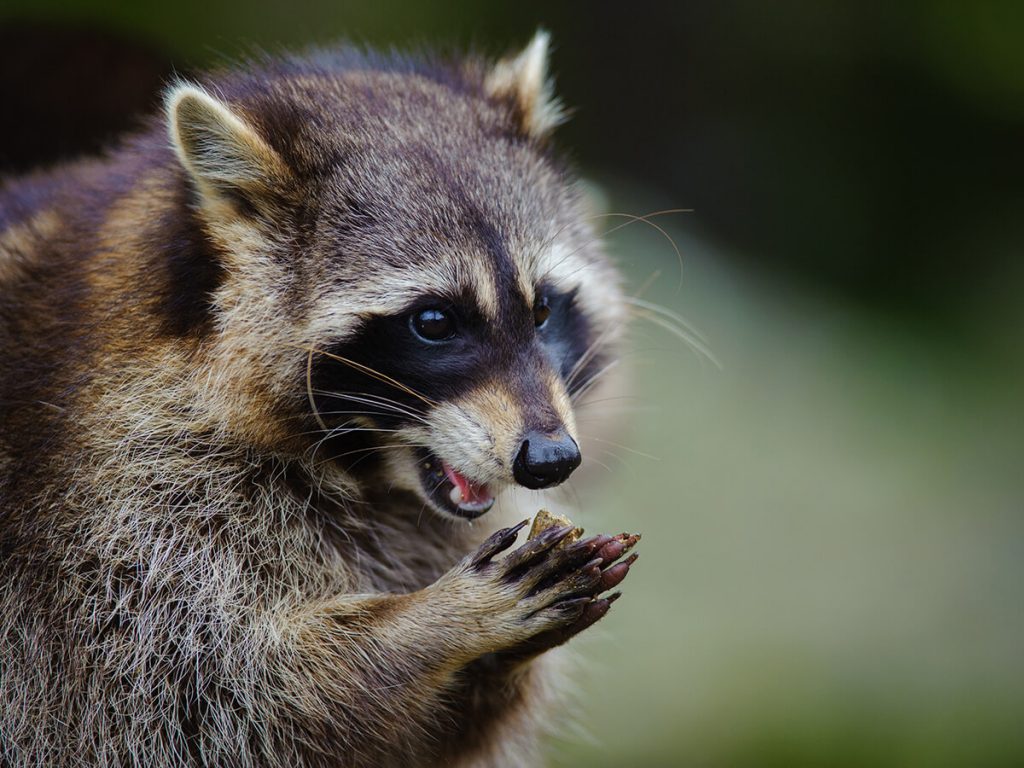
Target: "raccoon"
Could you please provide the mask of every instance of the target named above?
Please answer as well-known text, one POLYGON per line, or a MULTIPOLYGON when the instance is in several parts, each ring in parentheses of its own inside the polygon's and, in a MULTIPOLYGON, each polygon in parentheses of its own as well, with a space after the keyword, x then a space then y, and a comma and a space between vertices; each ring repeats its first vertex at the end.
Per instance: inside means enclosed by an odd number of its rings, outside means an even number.
POLYGON ((619 276, 600 248, 573 171, 552 148, 552 131, 565 117, 547 78, 548 36, 541 31, 523 51, 505 58, 385 55, 347 47, 261 60, 167 89, 164 112, 103 156, 5 182, 0 191, 0 762, 10 766, 389 766, 537 764, 539 742, 561 687, 555 648, 603 617, 634 559, 634 537, 597 535, 569 543, 570 526, 556 526, 517 546, 525 489, 557 487, 581 464, 576 406, 611 366, 626 320, 619 276))

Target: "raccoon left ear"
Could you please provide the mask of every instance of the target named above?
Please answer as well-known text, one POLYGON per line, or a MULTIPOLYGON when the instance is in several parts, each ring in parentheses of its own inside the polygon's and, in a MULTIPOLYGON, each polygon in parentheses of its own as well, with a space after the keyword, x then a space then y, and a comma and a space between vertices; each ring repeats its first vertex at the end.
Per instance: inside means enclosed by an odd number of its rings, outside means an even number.
POLYGON ((262 209, 272 202, 275 194, 286 187, 290 174, 284 162, 242 115, 204 90, 194 85, 183 83, 171 88, 165 100, 171 141, 182 165, 196 183, 202 195, 249 211, 262 209))
POLYGON ((487 75, 484 84, 486 92, 493 98, 513 101, 519 117, 521 130, 527 135, 536 139, 545 139, 566 117, 563 106, 553 94, 552 82, 548 73, 550 33, 540 28, 525 49, 517 55, 500 60, 487 75))

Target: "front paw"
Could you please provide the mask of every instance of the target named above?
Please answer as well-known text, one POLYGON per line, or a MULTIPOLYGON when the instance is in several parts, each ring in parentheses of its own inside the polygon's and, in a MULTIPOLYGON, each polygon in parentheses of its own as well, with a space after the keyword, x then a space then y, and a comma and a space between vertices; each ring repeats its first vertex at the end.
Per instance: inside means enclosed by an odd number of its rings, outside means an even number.
POLYGON ((639 540, 639 534, 599 535, 558 547, 574 530, 572 526, 559 526, 548 529, 500 559, 495 558, 514 544, 524 523, 498 531, 457 568, 460 585, 476 593, 476 602, 487 615, 478 617, 483 650, 500 652, 515 657, 528 657, 564 642, 596 622, 606 614, 619 593, 604 597, 599 595, 620 584, 637 558, 636 553, 620 560, 639 540))

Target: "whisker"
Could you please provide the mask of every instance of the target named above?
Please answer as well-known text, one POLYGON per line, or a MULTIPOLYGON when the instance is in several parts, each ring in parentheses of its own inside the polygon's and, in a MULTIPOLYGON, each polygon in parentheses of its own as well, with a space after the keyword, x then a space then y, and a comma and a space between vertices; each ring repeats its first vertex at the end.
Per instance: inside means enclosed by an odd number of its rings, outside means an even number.
POLYGON ((564 494, 567 496, 571 495, 573 499, 573 504, 577 510, 582 507, 582 503, 580 499, 579 494, 573 483, 567 482, 560 487, 564 489, 564 494))
POLYGON ((580 398, 593 388, 596 382, 602 377, 619 365, 620 360, 614 360, 586 379, 578 389, 570 394, 570 398, 573 400, 580 398))
MULTIPOLYGON (((347 365, 368 375, 382 382, 386 383, 419 399, 428 405, 435 406, 436 402, 399 381, 371 367, 357 361, 324 350, 320 350, 313 347, 299 347, 309 351, 310 357, 314 352, 347 365)), ((311 370, 311 357, 306 369, 311 370)))
POLYGON ((393 405, 388 402, 381 402, 368 395, 337 392, 325 390, 314 390, 315 393, 344 400, 348 400, 366 405, 376 406, 386 411, 403 415, 424 424, 428 423, 421 413, 399 406, 393 405))
POLYGON ((623 297, 625 302, 636 307, 653 312, 675 322, 698 340, 706 344, 708 343, 708 339, 697 329, 680 314, 661 305, 641 299, 636 296, 631 297, 623 297))
POLYGON ((648 277, 634 292, 632 298, 638 298, 644 294, 661 276, 661 270, 656 268, 648 277))
POLYGON ((320 412, 322 416, 335 415, 344 415, 367 416, 381 416, 386 415, 379 411, 367 410, 363 411, 359 410, 326 410, 320 412))
MULTIPOLYGON (((410 410, 413 408, 405 403, 386 397, 382 395, 364 392, 352 392, 341 390, 334 391, 328 390, 315 390, 321 394, 332 394, 340 396, 345 395, 354 395, 367 398, 372 398, 379 402, 410 410)), ((414 411, 419 413, 420 411, 414 411)))
MULTIPOLYGON (((312 459, 321 446, 331 439, 356 433, 391 434, 400 432, 403 430, 396 429, 373 427, 360 426, 354 424, 354 420, 348 420, 341 424, 334 427, 323 430, 323 436, 310 447, 310 454, 312 459)), ((300 435, 319 434, 320 430, 308 431, 297 433, 300 435)))
POLYGON ((671 208, 656 211, 641 215, 630 214, 622 212, 607 212, 598 214, 594 214, 586 218, 586 220, 591 220, 599 218, 616 217, 630 217, 631 220, 615 226, 601 234, 604 235, 610 234, 633 223, 637 220, 645 220, 669 215, 689 213, 693 213, 695 209, 689 208, 671 208))
POLYGON ((398 408, 419 414, 420 412, 403 403, 376 395, 372 393, 362 392, 353 392, 341 390, 313 389, 314 393, 322 395, 338 397, 339 398, 359 398, 385 407, 398 408))
POLYGON ((588 347, 573 366, 565 378, 567 389, 571 389, 576 378, 593 358, 596 354, 600 346, 606 339, 613 329, 609 328, 595 339, 588 347))
MULTIPOLYGON (((324 429, 304 430, 293 433, 297 436, 322 435, 327 439, 343 434, 358 432, 391 433, 395 433, 405 431, 401 429, 385 428, 362 426, 347 426, 354 423, 352 419, 341 424, 324 429)), ((323 415, 330 415, 335 412, 323 412, 323 415)))
POLYGON ((656 461, 661 461, 661 458, 632 448, 628 446, 608 440, 592 436, 581 434, 581 437, 586 440, 598 442, 616 447, 636 455, 656 461))
POLYGON ((321 352, 326 356, 337 361, 342 362, 375 378, 383 382, 388 383, 405 392, 415 397, 430 406, 435 406, 436 402, 406 385, 368 366, 338 355, 326 352, 321 352))
POLYGON ((575 403, 577 410, 576 420, 580 422, 595 421, 606 418, 606 413, 612 409, 617 413, 625 414, 640 413, 657 413, 661 411, 657 406, 641 404, 640 398, 628 396, 599 398, 592 400, 581 400, 575 403), (591 410, 593 406, 602 405, 602 413, 596 413, 591 410))
POLYGON ((670 244, 677 258, 679 264, 680 274, 677 292, 682 289, 683 277, 683 259, 681 251, 673 238, 664 228, 649 220, 658 216, 672 214, 692 213, 694 209, 683 209, 668 209, 641 216, 623 213, 610 213, 606 216, 626 217, 628 221, 614 227, 603 234, 604 237, 636 222, 641 221, 659 232, 670 244))
POLYGON ((591 455, 584 460, 597 465, 605 470, 610 474, 614 474, 614 471, 606 464, 596 459, 591 455))
POLYGON ((313 351, 311 348, 307 356, 306 373, 306 379, 307 395, 308 401, 315 419, 324 430, 328 429, 327 425, 320 416, 318 412, 313 393, 312 382, 312 367, 313 351))
MULTIPOLYGON (((618 395, 609 397, 599 398, 594 400, 580 401, 579 405, 591 405, 605 403, 615 401, 632 401, 635 403, 641 400, 638 396, 632 395, 618 395)), ((646 408, 653 407, 651 406, 641 406, 646 408)))
MULTIPOLYGON (((643 222, 660 233, 671 245, 679 263, 680 269, 679 285, 676 291, 681 290, 683 277, 683 259, 681 251, 675 241, 664 228, 654 223, 650 219, 666 215, 675 214, 692 213, 694 209, 674 208, 657 211, 643 215, 637 215, 621 212, 610 212, 592 215, 584 220, 592 220, 600 218, 620 217, 628 220, 603 232, 569 252, 554 265, 547 270, 542 279, 546 279, 550 273, 567 260, 592 244, 620 230, 637 222, 643 222)), ((559 230, 558 234, 548 239, 551 243, 562 230, 559 230)))
POLYGON ((636 477, 637 473, 635 468, 627 462, 625 458, 616 453, 616 452, 598 448, 597 450, 602 454, 610 457, 616 460, 625 470, 629 471, 632 476, 636 477))
POLYGON ((353 426, 346 426, 342 425, 331 430, 331 436, 352 434, 355 433, 399 433, 403 431, 399 429, 353 426))
POLYGON ((402 443, 404 444, 383 445, 373 446, 356 449, 332 456, 328 459, 323 460, 325 463, 361 453, 370 453, 378 451, 420 447, 423 448, 430 448, 426 445, 417 443, 402 443))
POLYGON ((321 441, 337 437, 355 433, 398 433, 404 431, 397 429, 367 428, 363 427, 355 427, 337 426, 326 431, 320 430, 308 430, 295 433, 298 436, 321 435, 321 441))
POLYGON ((641 317, 669 332, 681 340, 699 356, 702 356, 720 370, 723 370, 723 366, 717 358, 704 343, 692 336, 685 328, 681 328, 660 315, 642 310, 634 310, 633 315, 641 317))

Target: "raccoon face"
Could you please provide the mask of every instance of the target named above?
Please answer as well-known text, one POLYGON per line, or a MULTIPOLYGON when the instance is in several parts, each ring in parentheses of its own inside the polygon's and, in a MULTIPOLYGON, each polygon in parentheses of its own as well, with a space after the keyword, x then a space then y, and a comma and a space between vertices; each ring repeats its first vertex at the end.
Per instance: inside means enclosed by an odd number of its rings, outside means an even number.
POLYGON ((582 462, 573 402, 608 365, 624 319, 616 274, 597 248, 572 178, 551 156, 545 141, 559 114, 546 90, 546 37, 540 34, 522 54, 489 68, 468 64, 443 76, 376 71, 284 75, 270 92, 236 109, 191 86, 180 86, 168 101, 178 155, 195 178, 214 239, 246 265, 221 293, 223 333, 246 339, 235 344, 289 350, 259 363, 282 410, 299 410, 308 438, 305 448, 319 464, 339 467, 370 495, 406 491, 440 514, 471 520, 488 511, 498 493, 513 482, 534 490, 559 485, 582 462))
POLYGON ((364 315, 354 333, 334 343, 321 358, 313 376, 315 410, 333 436, 323 448, 334 455, 355 457, 350 466, 355 470, 366 457, 359 454, 379 445, 385 480, 419 494, 433 509, 470 519, 488 511, 497 493, 511 481, 535 490, 557 485, 566 479, 581 462, 572 399, 607 357, 594 343, 601 323, 588 315, 580 294, 586 289, 578 283, 561 284, 545 271, 535 272, 503 253, 500 258, 510 273, 504 277, 480 250, 450 254, 436 262, 445 282, 427 281, 428 274, 409 274, 424 286, 393 298, 394 304, 364 315), (473 285, 478 280, 489 280, 491 285, 473 285), (476 276, 468 269, 476 261, 476 276))

